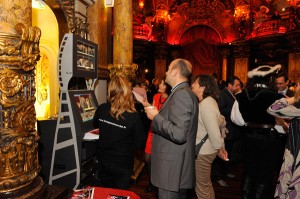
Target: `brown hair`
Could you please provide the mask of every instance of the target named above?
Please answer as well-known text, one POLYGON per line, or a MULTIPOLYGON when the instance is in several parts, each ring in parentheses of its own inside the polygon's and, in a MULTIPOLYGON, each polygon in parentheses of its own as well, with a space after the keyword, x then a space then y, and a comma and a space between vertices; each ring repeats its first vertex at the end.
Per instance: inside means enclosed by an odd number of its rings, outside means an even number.
POLYGON ((134 106, 134 101, 131 89, 131 85, 129 81, 126 79, 122 77, 112 77, 108 85, 108 92, 107 99, 110 104, 111 104, 111 108, 110 112, 111 116, 117 119, 120 119, 118 118, 123 116, 121 115, 125 112, 136 112, 136 110, 134 106))
POLYGON ((205 89, 203 93, 203 99, 209 96, 210 96, 216 100, 217 101, 219 99, 220 91, 218 86, 215 80, 212 76, 208 75, 198 75, 196 80, 199 85, 205 87, 205 89))

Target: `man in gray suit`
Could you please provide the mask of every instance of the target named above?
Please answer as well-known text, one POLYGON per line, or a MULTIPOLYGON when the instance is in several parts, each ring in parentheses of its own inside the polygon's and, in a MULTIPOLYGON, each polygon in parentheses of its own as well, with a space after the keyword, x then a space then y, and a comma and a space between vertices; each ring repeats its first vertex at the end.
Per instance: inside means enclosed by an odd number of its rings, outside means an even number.
POLYGON ((153 137, 151 161, 151 180, 154 185, 158 187, 158 193, 159 199, 185 199, 187 194, 187 190, 194 188, 195 170, 195 143, 198 121, 198 100, 189 87, 188 81, 192 71, 192 66, 189 61, 182 59, 176 59, 170 64, 166 73, 166 81, 172 88, 171 93, 162 107, 159 112, 156 108, 148 107, 149 103, 144 103, 146 113, 149 119, 152 120, 152 129, 154 133, 153 137))

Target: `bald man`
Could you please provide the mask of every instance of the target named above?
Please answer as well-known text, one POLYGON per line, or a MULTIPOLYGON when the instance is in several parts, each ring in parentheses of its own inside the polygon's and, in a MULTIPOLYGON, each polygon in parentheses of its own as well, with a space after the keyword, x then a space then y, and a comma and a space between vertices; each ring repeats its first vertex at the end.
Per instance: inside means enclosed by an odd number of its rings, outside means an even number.
POLYGON ((155 107, 147 108, 148 104, 145 103, 145 108, 148 118, 152 120, 152 129, 154 133, 153 137, 151 161, 151 180, 153 184, 158 187, 158 195, 160 199, 185 199, 187 194, 187 190, 194 188, 195 170, 195 143, 198 121, 198 101, 196 97, 190 89, 188 81, 192 71, 192 66, 189 61, 182 59, 176 59, 170 64, 166 73, 166 81, 172 88, 171 93, 162 107, 159 112, 155 107))

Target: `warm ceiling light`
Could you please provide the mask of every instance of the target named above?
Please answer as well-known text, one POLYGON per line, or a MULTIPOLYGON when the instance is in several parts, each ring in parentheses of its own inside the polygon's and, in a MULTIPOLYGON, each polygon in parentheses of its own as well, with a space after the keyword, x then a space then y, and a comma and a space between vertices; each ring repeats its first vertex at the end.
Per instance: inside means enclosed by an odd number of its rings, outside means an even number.
POLYGON ((144 5, 144 3, 145 2, 141 1, 139 3, 139 8, 142 9, 143 9, 144 5))
POLYGON ((45 6, 46 3, 44 1, 40 0, 32 0, 32 8, 41 9, 45 9, 46 5, 45 6))
POLYGON ((250 5, 242 4, 244 5, 240 5, 236 7, 235 6, 234 12, 234 16, 236 20, 246 20, 250 18, 250 5))
POLYGON ((105 6, 108 7, 113 7, 114 5, 114 0, 105 0, 105 6))

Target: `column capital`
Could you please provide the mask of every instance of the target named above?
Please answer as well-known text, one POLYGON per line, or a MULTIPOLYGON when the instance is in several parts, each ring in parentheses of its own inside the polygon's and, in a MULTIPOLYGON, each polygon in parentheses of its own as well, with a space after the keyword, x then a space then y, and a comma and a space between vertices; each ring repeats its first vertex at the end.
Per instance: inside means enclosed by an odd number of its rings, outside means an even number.
POLYGON ((134 64, 110 64, 109 63, 108 68, 110 72, 110 77, 120 76, 123 77, 130 79, 134 79, 136 75, 136 72, 138 68, 138 65, 133 63, 134 64))

